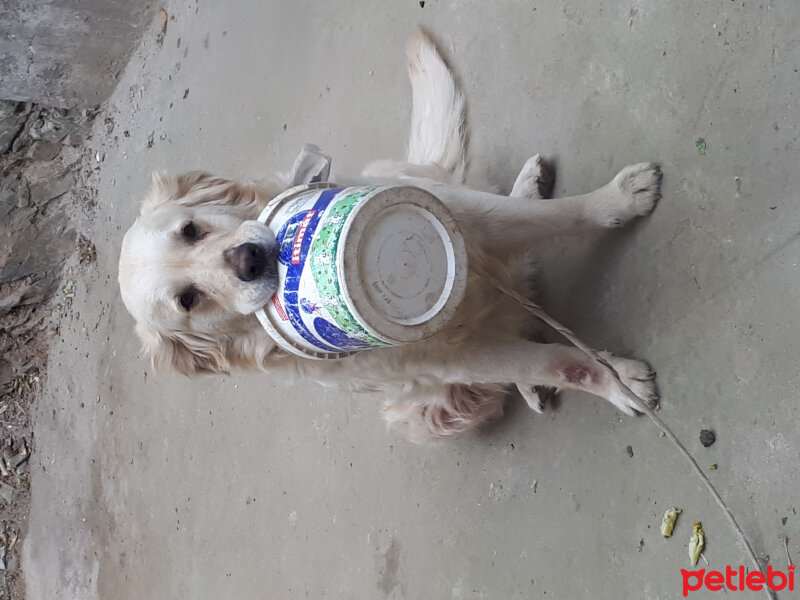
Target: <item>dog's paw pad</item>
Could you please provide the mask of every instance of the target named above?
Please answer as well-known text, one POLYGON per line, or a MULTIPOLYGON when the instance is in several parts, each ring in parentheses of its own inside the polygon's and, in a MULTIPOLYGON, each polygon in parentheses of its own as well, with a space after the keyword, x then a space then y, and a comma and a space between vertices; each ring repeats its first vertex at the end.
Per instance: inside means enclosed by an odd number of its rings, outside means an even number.
POLYGON ((640 163, 626 167, 614 178, 613 183, 622 195, 625 202, 624 217, 633 218, 637 216, 644 216, 650 214, 661 197, 661 191, 662 173, 660 167, 654 163, 640 163))
MULTIPOLYGON (((623 383, 649 408, 658 408, 660 398, 656 382, 656 374, 647 362, 631 359, 620 358, 607 354, 604 357, 618 373, 623 383)), ((618 383, 612 380, 609 384, 610 393, 608 399, 623 412, 628 415, 633 416, 641 412, 640 407, 619 388, 618 383)))
POLYGON ((555 170, 554 165, 537 154, 527 160, 516 180, 510 195, 512 197, 522 197, 530 199, 547 199, 552 197, 555 180, 555 170))

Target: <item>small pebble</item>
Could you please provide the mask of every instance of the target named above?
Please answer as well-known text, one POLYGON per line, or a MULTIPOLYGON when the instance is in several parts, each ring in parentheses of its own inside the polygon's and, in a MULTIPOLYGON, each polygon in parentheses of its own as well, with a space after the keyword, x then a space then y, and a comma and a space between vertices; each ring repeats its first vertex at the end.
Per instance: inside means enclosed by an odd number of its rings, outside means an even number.
POLYGON ((707 429, 703 429, 700 433, 699 439, 702 445, 707 448, 714 444, 716 437, 714 432, 707 429))
POLYGON ((634 455, 634 453, 631 444, 626 447, 626 451, 631 459, 634 455))

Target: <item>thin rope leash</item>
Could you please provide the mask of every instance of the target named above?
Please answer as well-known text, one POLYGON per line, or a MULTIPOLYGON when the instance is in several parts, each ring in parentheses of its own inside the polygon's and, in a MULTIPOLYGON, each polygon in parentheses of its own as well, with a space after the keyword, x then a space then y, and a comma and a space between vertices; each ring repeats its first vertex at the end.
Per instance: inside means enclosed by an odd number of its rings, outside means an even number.
MULTIPOLYGON (((486 279, 500 291, 517 302, 568 340, 574 345, 606 369, 611 375, 619 388, 635 405, 639 411, 647 415, 658 428, 673 444, 689 463, 695 473, 699 477, 715 500, 743 544, 750 559, 756 571, 764 573, 748 539, 729 508, 706 475, 696 461, 677 437, 655 412, 624 383, 615 368, 596 351, 585 344, 570 330, 553 318, 539 306, 513 290, 509 290, 496 278, 481 270, 471 267, 476 274, 486 279)), ((775 600, 776 596, 769 586, 764 585, 764 590, 769 600, 775 600)))

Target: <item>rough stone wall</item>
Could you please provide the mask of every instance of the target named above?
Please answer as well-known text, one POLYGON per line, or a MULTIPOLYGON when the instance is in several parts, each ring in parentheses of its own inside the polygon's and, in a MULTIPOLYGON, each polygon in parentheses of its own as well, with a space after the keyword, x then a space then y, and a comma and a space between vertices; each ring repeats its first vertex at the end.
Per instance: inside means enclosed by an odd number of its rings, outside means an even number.
POLYGON ((42 326, 47 312, 44 304, 58 286, 60 271, 66 257, 76 250, 77 235, 71 222, 71 211, 87 203, 87 199, 75 184, 84 156, 81 147, 95 115, 95 110, 48 109, 32 103, 0 101, 0 391, 14 379, 25 376, 32 369, 40 368, 44 343, 42 326))
POLYGON ((140 38, 143 29, 153 18, 152 0, 2 0, 0 6, 0 99, 30 102, 58 108, 83 108, 97 106, 109 96, 130 53, 140 38))

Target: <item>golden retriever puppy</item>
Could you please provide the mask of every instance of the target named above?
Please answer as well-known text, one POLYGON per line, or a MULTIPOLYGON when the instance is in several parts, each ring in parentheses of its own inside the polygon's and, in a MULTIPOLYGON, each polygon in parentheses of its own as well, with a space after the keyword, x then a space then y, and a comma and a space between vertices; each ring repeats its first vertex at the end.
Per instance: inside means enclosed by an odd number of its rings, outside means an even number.
MULTIPOLYGON (((606 398, 627 415, 635 414, 635 406, 617 390, 607 373, 575 347, 530 342, 531 315, 479 274, 490 273, 506 288, 530 295, 531 264, 527 252, 532 243, 553 235, 619 227, 652 211, 660 196, 661 171, 649 162, 624 168, 610 183, 591 193, 573 198, 545 199, 552 188, 552 170, 538 155, 526 162, 508 197, 469 189, 463 185, 466 167, 465 100, 451 73, 427 34, 416 32, 407 49, 413 100, 410 141, 406 162, 380 161, 367 168, 364 177, 406 182, 429 190, 447 205, 462 230, 471 267, 465 298, 448 326, 430 339, 403 346, 364 351, 339 360, 310 360, 288 354, 277 347, 252 313, 267 303, 277 288, 277 250, 274 236, 267 227, 255 220, 272 197, 282 190, 197 173, 175 176, 156 175, 138 218, 123 239, 118 278, 123 300, 136 322, 136 330, 155 366, 170 368, 188 375, 226 372, 232 368, 256 369, 311 379, 322 384, 355 391, 377 391, 385 396, 385 419, 415 441, 445 437, 466 431, 501 413, 505 396, 515 386, 534 410, 541 410, 545 399, 555 388, 583 390, 606 398)), ((628 386, 649 404, 658 401, 654 374, 645 362, 607 355, 628 386)))

